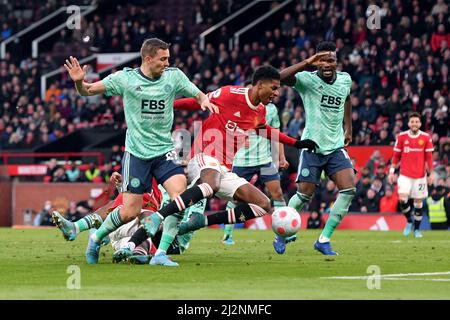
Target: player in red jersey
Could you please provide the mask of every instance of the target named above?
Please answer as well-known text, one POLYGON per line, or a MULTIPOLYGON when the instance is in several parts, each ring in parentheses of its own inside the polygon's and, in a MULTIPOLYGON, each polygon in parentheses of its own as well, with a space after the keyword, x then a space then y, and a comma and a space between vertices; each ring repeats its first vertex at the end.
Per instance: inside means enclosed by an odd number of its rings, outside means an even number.
MULTIPOLYGON (((110 212, 116 208, 123 205, 122 192, 115 199, 104 206, 100 208, 93 213, 87 215, 74 223, 65 219, 59 212, 55 211, 52 214, 53 221, 57 227, 61 230, 65 239, 69 241, 74 241, 81 232, 94 228, 98 228, 110 212)), ((108 244, 110 239, 113 247, 116 250, 121 247, 123 243, 128 241, 132 234, 136 231, 139 226, 139 219, 137 218, 132 221, 122 226, 112 233, 110 234, 110 238, 105 238, 104 244, 108 244)), ((162 194, 155 179, 152 180, 152 191, 149 193, 144 193, 143 195, 141 215, 148 215, 156 211, 160 208, 162 200, 162 194)), ((111 175, 110 182, 117 186, 120 185, 121 179, 121 175, 117 172, 115 172, 111 175)), ((141 247, 135 249, 143 251, 142 247, 149 251, 151 247, 151 242, 143 242, 141 247)))
POLYGON ((414 207, 414 236, 417 238, 423 237, 419 230, 422 217, 422 207, 423 199, 428 197, 427 183, 431 184, 434 178, 433 167, 432 153, 434 149, 430 135, 424 132, 419 130, 421 126, 420 115, 416 112, 412 112, 409 117, 408 126, 410 130, 399 133, 394 148, 394 153, 388 179, 389 183, 393 183, 395 179, 395 170, 400 163, 400 174, 398 178, 398 191, 401 210, 407 219, 407 224, 403 233, 406 237, 410 233, 413 227, 412 209, 408 199, 413 199, 414 207))
MULTIPOLYGON (((150 222, 146 227, 149 236, 153 236, 165 217, 180 212, 204 198, 209 198, 215 195, 226 200, 234 200, 240 202, 235 208, 208 216, 208 224, 218 224, 222 223, 233 224, 265 215, 271 212, 270 200, 260 190, 230 171, 234 156, 238 149, 244 145, 247 137, 251 134, 258 134, 270 139, 278 140, 282 143, 300 148, 305 148, 315 150, 316 144, 310 140, 298 140, 283 134, 266 124, 265 115, 265 105, 279 94, 280 82, 280 75, 277 69, 270 66, 264 66, 257 69, 253 75, 252 88, 248 88, 237 86, 226 86, 208 94, 210 101, 219 108, 219 112, 211 114, 202 126, 201 132, 195 139, 191 153, 192 157, 188 165, 188 179, 191 183, 196 182, 194 186, 188 189, 156 213, 150 217, 150 222)), ((189 99, 179 99, 175 103, 176 108, 181 104, 196 104, 195 100, 189 99)), ((199 223, 198 228, 203 227, 206 223, 203 218, 194 220, 199 223)), ((157 261, 159 252, 157 252, 153 258, 157 261)))

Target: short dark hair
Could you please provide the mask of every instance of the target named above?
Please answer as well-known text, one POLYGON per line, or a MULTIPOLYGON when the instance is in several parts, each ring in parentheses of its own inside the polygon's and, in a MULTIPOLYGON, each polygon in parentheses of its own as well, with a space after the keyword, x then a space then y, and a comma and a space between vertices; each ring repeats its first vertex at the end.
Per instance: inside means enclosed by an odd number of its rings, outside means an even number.
POLYGON ((261 80, 279 80, 281 79, 279 71, 275 68, 269 65, 265 65, 267 66, 262 66, 258 68, 257 68, 253 74, 252 81, 252 85, 256 85, 257 82, 261 80))
POLYGON ((319 43, 316 48, 316 52, 329 51, 333 52, 336 51, 336 46, 334 42, 328 41, 323 41, 319 43))
POLYGON ((169 48, 170 46, 171 45, 157 38, 151 38, 150 39, 146 39, 143 43, 140 51, 142 59, 146 56, 151 56, 151 57, 155 56, 158 50, 161 49, 165 50, 169 48))
POLYGON ((415 118, 413 117, 421 119, 421 117, 419 113, 417 112, 412 112, 411 114, 410 112, 408 119, 415 118))

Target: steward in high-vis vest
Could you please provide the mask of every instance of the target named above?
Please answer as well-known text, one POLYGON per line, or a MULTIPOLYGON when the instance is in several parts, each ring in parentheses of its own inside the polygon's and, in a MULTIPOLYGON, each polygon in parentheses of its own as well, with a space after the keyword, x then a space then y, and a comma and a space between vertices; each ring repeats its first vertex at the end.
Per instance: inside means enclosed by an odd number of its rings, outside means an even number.
POLYGON ((428 211, 429 219, 431 226, 431 230, 445 230, 449 228, 450 216, 450 206, 445 203, 449 201, 447 192, 444 187, 440 186, 433 190, 431 196, 427 198, 428 211))

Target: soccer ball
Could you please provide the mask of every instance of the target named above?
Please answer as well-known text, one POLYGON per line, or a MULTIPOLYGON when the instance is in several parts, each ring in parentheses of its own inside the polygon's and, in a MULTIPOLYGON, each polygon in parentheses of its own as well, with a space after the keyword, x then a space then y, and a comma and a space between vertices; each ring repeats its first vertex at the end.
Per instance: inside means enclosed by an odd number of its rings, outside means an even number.
POLYGON ((272 228, 275 233, 280 236, 285 237, 289 237, 295 235, 299 230, 301 226, 301 217, 299 213, 293 208, 289 207, 282 207, 275 210, 272 215, 272 228))

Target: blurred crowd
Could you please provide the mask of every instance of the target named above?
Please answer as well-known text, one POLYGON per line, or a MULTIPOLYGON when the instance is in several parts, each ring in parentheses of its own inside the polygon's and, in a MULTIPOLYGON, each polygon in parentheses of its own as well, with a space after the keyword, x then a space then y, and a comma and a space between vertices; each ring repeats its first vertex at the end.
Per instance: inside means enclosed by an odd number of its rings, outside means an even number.
MULTIPOLYGON (((144 5, 128 4, 118 13, 112 13, 107 20, 95 14, 90 20, 83 20, 83 33, 61 34, 52 55, 44 55, 37 60, 29 59, 17 61, 10 55, 0 62, 0 149, 32 148, 55 140, 80 128, 103 126, 117 129, 125 127, 121 98, 91 97, 86 98, 77 96, 72 83, 65 73, 50 85, 44 98, 40 98, 39 73, 57 68, 57 49, 73 43, 79 43, 81 48, 76 55, 81 58, 91 54, 90 49, 99 52, 138 52, 143 39, 155 36, 171 43, 171 64, 183 70, 198 87, 206 92, 228 84, 242 85, 259 65, 268 63, 279 69, 283 69, 314 54, 315 45, 322 40, 334 41, 338 49, 338 69, 349 73, 353 80, 351 100, 353 108, 353 145, 393 145, 396 135, 407 128, 407 113, 417 110, 422 116, 422 130, 431 134, 435 149, 433 155, 437 176, 434 186, 449 185, 450 136, 449 131, 450 75, 450 17, 449 6, 444 0, 418 1, 399 0, 380 3, 381 29, 367 29, 366 21, 371 12, 366 8, 373 2, 357 0, 327 1, 296 1, 295 10, 284 14, 283 21, 277 26, 267 25, 267 29, 254 36, 252 42, 244 42, 230 50, 228 46, 229 31, 224 25, 214 40, 201 51, 197 39, 189 32, 197 25, 211 26, 244 5, 245 1, 198 0, 188 9, 192 11, 192 21, 179 20, 176 25, 168 23, 164 18, 151 16, 144 5), (83 46, 86 34, 90 40, 83 46)), ((395 202, 395 186, 387 185, 386 174, 390 159, 374 158, 367 164, 357 164, 360 169, 357 197, 352 205, 353 210, 367 212, 392 209, 395 202)), ((282 131, 294 137, 301 136, 305 121, 303 103, 293 88, 281 87, 280 96, 274 102, 279 109, 282 131)), ((325 180, 311 205, 316 211, 327 210, 336 197, 336 189, 332 182, 325 180)), ((204 118, 204 113, 175 112, 174 128, 193 130, 192 122, 204 118)), ((92 80, 100 78, 91 67, 88 77, 92 80)), ((291 182, 286 189, 287 196, 293 190, 291 182)))

